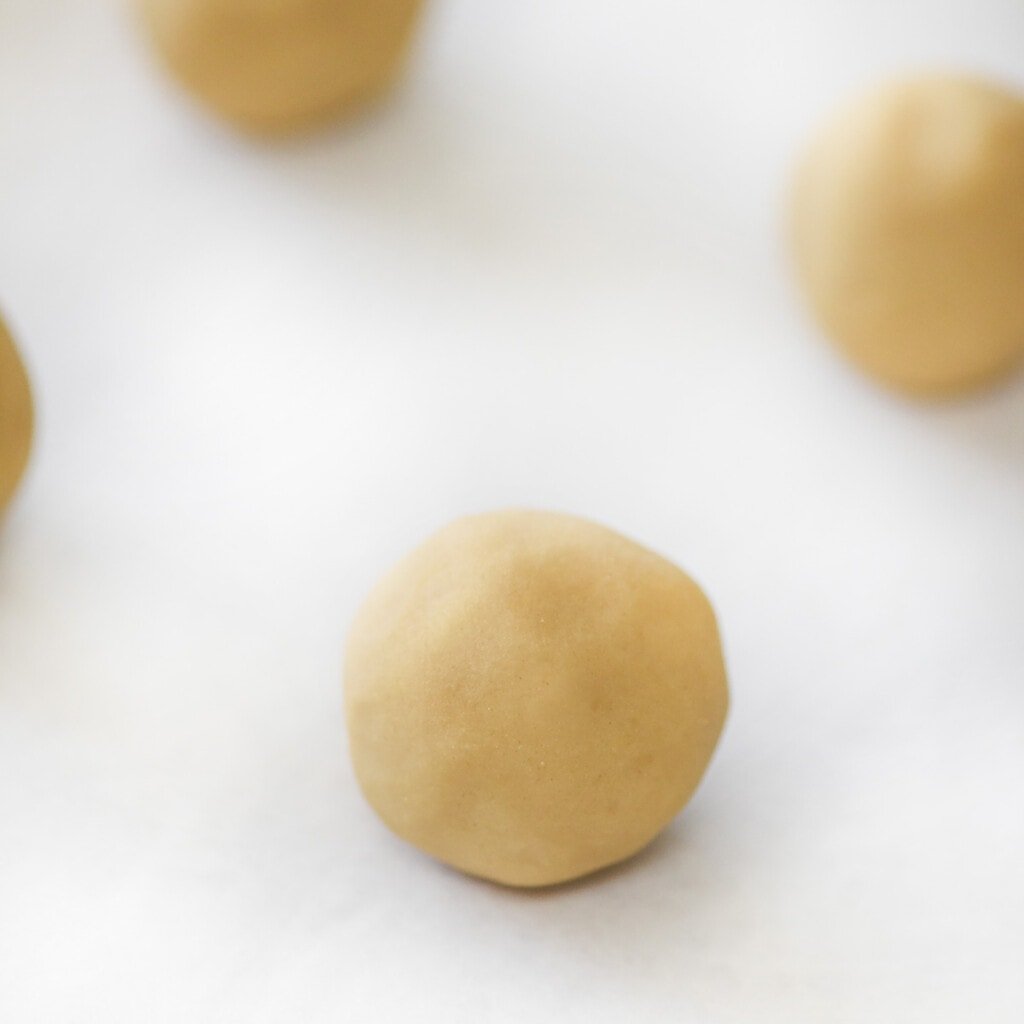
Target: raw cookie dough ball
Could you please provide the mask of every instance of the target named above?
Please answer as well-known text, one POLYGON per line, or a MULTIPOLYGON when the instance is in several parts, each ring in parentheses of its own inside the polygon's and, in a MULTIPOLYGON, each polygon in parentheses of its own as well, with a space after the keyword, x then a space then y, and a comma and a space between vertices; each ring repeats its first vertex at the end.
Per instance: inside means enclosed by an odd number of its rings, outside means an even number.
POLYGON ((137 0, 157 49, 172 72, 193 94, 226 119, 254 132, 281 132, 343 112, 382 91, 397 74, 412 34, 422 0, 137 0))
POLYGON ((12 340, 4 324, 0 320, 0 515, 5 510, 15 491, 27 464, 31 443, 33 416, 28 378, 12 340))
POLYGON ((888 384, 916 394, 964 390, 1009 369, 1024 352, 1024 101, 1000 88, 966 78, 926 77, 888 85, 836 116, 813 145, 797 176, 794 198, 794 241, 799 277, 821 326, 855 363, 888 384))
POLYGON ((377 585, 352 626, 346 662, 346 712, 355 773, 370 804, 393 831, 426 852, 468 873, 511 885, 538 886, 563 882, 630 857, 653 839, 688 801, 705 771, 723 725, 729 699, 715 614, 700 588, 678 568, 635 543, 591 522, 560 514, 508 510, 459 520, 427 540, 377 585))

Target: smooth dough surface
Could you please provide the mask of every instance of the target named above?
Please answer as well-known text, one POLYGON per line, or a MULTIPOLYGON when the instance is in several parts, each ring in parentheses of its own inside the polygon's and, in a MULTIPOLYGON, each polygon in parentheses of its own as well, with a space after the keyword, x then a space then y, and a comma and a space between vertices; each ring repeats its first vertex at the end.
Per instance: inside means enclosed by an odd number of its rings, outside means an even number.
POLYGON ((31 445, 33 422, 32 405, 28 378, 17 351, 4 323, 0 319, 0 515, 4 511, 12 498, 27 464, 31 445))
POLYGON ((247 130, 259 133, 274 133, 297 129, 342 113, 383 91, 399 71, 423 0, 136 0, 156 47, 171 72, 194 95, 221 116, 247 130))
POLYGON ((458 520, 430 538, 378 584, 359 613, 350 633, 346 662, 346 715, 355 774, 370 804, 394 833, 461 871, 513 886, 539 886, 563 882, 625 859, 647 845, 686 804, 706 769, 725 720, 728 692, 715 613, 699 587, 671 563, 609 529, 568 515, 507 510, 458 520))
POLYGON ((821 327, 856 364, 883 382, 908 392, 926 394, 966 390, 1010 369, 1024 353, 1024 101, 994 85, 967 78, 931 76, 889 84, 842 111, 823 130, 798 171, 793 198, 793 237, 799 278, 821 327))

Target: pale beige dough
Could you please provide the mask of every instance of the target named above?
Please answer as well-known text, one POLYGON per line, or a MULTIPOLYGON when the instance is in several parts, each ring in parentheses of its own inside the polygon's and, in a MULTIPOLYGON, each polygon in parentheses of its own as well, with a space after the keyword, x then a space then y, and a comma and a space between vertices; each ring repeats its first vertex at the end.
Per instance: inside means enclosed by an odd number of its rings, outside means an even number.
POLYGON ((793 238, 799 279, 821 327, 855 364, 888 385, 916 394, 943 393, 968 389, 1009 370, 1024 353, 1024 101, 1002 88, 969 78, 930 76, 889 84, 834 116, 811 147, 798 172, 793 197, 793 238))
POLYGON ((33 423, 32 403, 27 375, 13 342, 2 320, 0 320, 0 516, 7 507, 25 470, 31 446, 33 423))
POLYGON ((422 0, 136 0, 157 50, 170 70, 190 92, 218 114, 250 132, 275 133, 296 129, 346 112, 383 91, 398 73, 410 41, 422 0))
POLYGON ((715 614, 698 585, 668 561, 604 527, 568 515, 508 510, 458 520, 427 540, 378 584, 357 616, 347 645, 345 702, 351 752, 357 778, 368 801, 394 833, 460 870, 512 886, 541 886, 573 879, 629 857, 650 842, 687 803, 706 769, 726 717, 728 692, 715 614))

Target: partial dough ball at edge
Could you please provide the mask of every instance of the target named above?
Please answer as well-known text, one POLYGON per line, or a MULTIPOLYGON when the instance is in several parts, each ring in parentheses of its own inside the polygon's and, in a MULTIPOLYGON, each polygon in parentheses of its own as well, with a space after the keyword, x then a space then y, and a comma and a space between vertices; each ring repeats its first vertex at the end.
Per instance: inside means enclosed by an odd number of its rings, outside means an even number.
POLYGON ((32 443, 33 425, 33 408, 29 379, 13 340, 1 318, 0 321, 0 517, 5 512, 17 489, 28 463, 32 443))
POLYGON ((162 62, 183 87, 211 111, 247 133, 272 136, 309 129, 356 111, 389 88, 402 69, 424 0, 156 0, 135 0, 143 23, 162 62))
POLYGON ((930 75, 888 83, 844 108, 825 125, 798 167, 791 198, 791 233, 798 280, 823 331, 853 363, 888 386, 911 394, 939 396, 971 390, 1014 369, 1024 353, 1024 100, 1003 88, 969 77, 930 75))

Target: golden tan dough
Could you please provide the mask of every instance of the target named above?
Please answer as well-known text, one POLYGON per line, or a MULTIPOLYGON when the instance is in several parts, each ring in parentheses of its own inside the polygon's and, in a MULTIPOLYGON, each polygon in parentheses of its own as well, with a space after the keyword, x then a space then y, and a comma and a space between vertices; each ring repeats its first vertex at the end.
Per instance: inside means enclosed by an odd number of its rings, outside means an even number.
POLYGON ((729 695, 715 616, 699 586, 668 561, 604 527, 568 515, 528 511, 505 511, 459 519, 427 540, 377 584, 353 624, 347 649, 345 702, 351 752, 357 778, 369 802, 392 831, 433 856, 470 874, 516 886, 541 886, 573 879, 629 857, 650 842, 686 804, 704 773, 724 723, 729 695))
POLYGON ((0 319, 0 515, 5 511, 15 492, 27 465, 32 440, 33 416, 29 382, 22 362, 4 323, 0 319))
POLYGON ((197 98, 222 117, 253 133, 277 133, 297 129, 344 113, 382 92, 400 71, 423 0, 136 0, 156 48, 171 73, 197 98))
POLYGON ((810 149, 797 174, 793 197, 793 239, 799 279, 821 327, 855 364, 889 385, 908 392, 925 394, 963 391, 1009 370, 1024 353, 1024 103, 1018 95, 976 79, 932 75, 889 84, 849 106, 830 121, 810 149))

